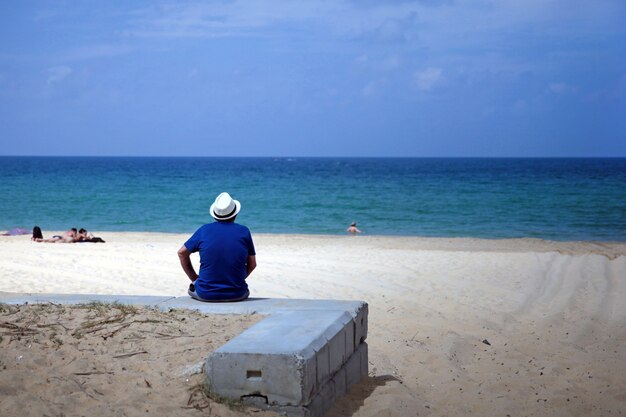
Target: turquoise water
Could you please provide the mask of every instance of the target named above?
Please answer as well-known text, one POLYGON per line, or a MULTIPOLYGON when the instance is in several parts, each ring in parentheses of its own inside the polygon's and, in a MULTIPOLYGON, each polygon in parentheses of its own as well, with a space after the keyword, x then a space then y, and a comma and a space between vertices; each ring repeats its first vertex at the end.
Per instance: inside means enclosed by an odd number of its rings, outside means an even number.
POLYGON ((533 237, 562 240, 626 240, 626 159, 519 159, 357 158, 210 158, 0 157, 0 229, 41 226, 44 231, 76 227, 105 231, 150 231, 190 233, 200 225, 211 220, 207 210, 217 194, 226 190, 243 203, 238 221, 250 227, 253 232, 327 234, 343 234, 351 221, 356 221, 365 233, 379 235, 458 236, 490 238, 533 237))

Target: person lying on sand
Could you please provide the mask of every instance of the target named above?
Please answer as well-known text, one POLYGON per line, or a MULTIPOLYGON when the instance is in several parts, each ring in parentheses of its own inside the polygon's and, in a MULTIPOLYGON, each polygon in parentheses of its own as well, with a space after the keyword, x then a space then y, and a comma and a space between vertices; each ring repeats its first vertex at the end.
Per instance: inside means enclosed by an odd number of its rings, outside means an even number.
POLYGON ((94 237, 92 233, 88 232, 86 229, 82 228, 81 228, 76 236, 75 240, 78 241, 87 241, 94 237))
POLYGON ((43 234, 40 227, 34 226, 32 240, 37 242, 52 243, 65 243, 88 242, 98 243, 96 242, 106 243, 101 237, 96 237, 85 229, 81 228, 78 232, 76 228, 73 228, 65 232, 61 235, 55 235, 51 238, 47 239, 43 239, 43 234))
POLYGON ((78 233, 75 239, 75 242, 97 242, 106 243, 103 239, 99 237, 95 237, 94 235, 83 228, 81 228, 78 232, 78 233))
POLYGON ((71 243, 75 242, 78 232, 76 228, 72 228, 61 235, 55 235, 51 238, 47 239, 44 239, 41 229, 37 226, 34 226, 32 240, 37 242, 54 243, 71 243))

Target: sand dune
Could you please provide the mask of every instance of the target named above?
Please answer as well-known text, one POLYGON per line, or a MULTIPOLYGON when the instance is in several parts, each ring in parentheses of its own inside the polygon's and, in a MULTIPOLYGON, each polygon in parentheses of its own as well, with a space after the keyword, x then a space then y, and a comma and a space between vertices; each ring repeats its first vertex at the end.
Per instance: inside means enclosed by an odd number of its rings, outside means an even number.
MULTIPOLYGON (((259 266, 249 281, 253 297, 361 299, 370 304, 370 376, 332 409, 328 416, 498 415, 555 416, 621 415, 626 409, 626 288, 626 245, 622 243, 549 242, 533 239, 505 240, 397 238, 363 236, 254 235, 259 266)), ((188 280, 179 268, 176 252, 187 235, 101 232, 107 244, 47 244, 30 242, 28 237, 0 237, 0 291, 16 292, 184 295, 188 280)))

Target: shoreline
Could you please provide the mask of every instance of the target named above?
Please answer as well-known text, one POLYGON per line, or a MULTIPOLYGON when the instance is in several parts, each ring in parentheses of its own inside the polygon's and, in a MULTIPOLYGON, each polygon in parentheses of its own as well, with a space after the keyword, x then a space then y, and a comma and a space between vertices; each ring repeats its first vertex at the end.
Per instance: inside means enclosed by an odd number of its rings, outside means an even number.
MULTIPOLYGON (((553 242, 556 243, 579 242, 591 243, 626 244, 626 240, 594 239, 563 239, 523 236, 525 237, 489 237, 467 236, 414 235, 394 234, 374 234, 365 232, 353 235, 343 231, 339 233, 314 233, 292 232, 257 232, 244 222, 243 225, 249 227, 253 235, 270 236, 287 236, 310 237, 346 237, 404 239, 445 240, 459 240, 468 239, 498 241, 515 241, 520 240, 553 242)), ((195 227, 190 228, 188 232, 173 231, 133 230, 121 230, 89 229, 89 231, 95 234, 141 234, 170 235, 191 234, 203 224, 200 224, 195 227)), ((44 229, 44 235, 49 235, 61 233, 67 229, 44 229)), ((14 228, 0 229, 3 233, 14 228)), ((0 235, 0 237, 12 237, 10 236, 0 235)), ((26 228, 30 231, 33 228, 26 228)), ((27 236, 25 235, 16 235, 19 236, 27 236)))
MULTIPOLYGON (((267 242, 290 240, 297 242, 309 240, 314 241, 326 241, 350 239, 350 244, 382 244, 386 247, 393 246, 393 243, 400 244, 414 250, 485 252, 507 252, 514 253, 535 252, 540 253, 555 252, 568 255, 574 255, 595 254, 605 256, 610 259, 614 259, 620 256, 626 256, 626 241, 564 240, 553 240, 537 238, 487 238, 465 237, 437 237, 359 234, 361 235, 352 235, 264 233, 257 233, 251 232, 256 246, 256 240, 267 242)), ((121 231, 98 231, 91 232, 96 236, 103 237, 108 243, 117 242, 164 240, 175 238, 183 244, 192 233, 121 231)), ((0 243, 5 239, 23 239, 27 236, 30 240, 30 235, 0 236, 0 243)), ((45 237, 63 233, 63 231, 53 230, 45 232, 45 237)))

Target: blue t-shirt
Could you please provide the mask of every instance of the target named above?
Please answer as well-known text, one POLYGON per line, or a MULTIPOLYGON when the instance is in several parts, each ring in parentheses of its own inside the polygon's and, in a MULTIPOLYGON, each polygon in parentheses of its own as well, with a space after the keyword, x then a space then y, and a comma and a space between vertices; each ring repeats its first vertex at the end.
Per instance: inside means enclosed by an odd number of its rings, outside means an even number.
POLYGON ((191 253, 200 252, 200 265, 199 276, 195 283, 196 293, 201 297, 208 300, 232 299, 242 297, 248 289, 245 281, 247 274, 247 260, 248 256, 256 255, 255 250, 249 229, 242 225, 230 222, 213 222, 199 228, 184 245, 191 253))

